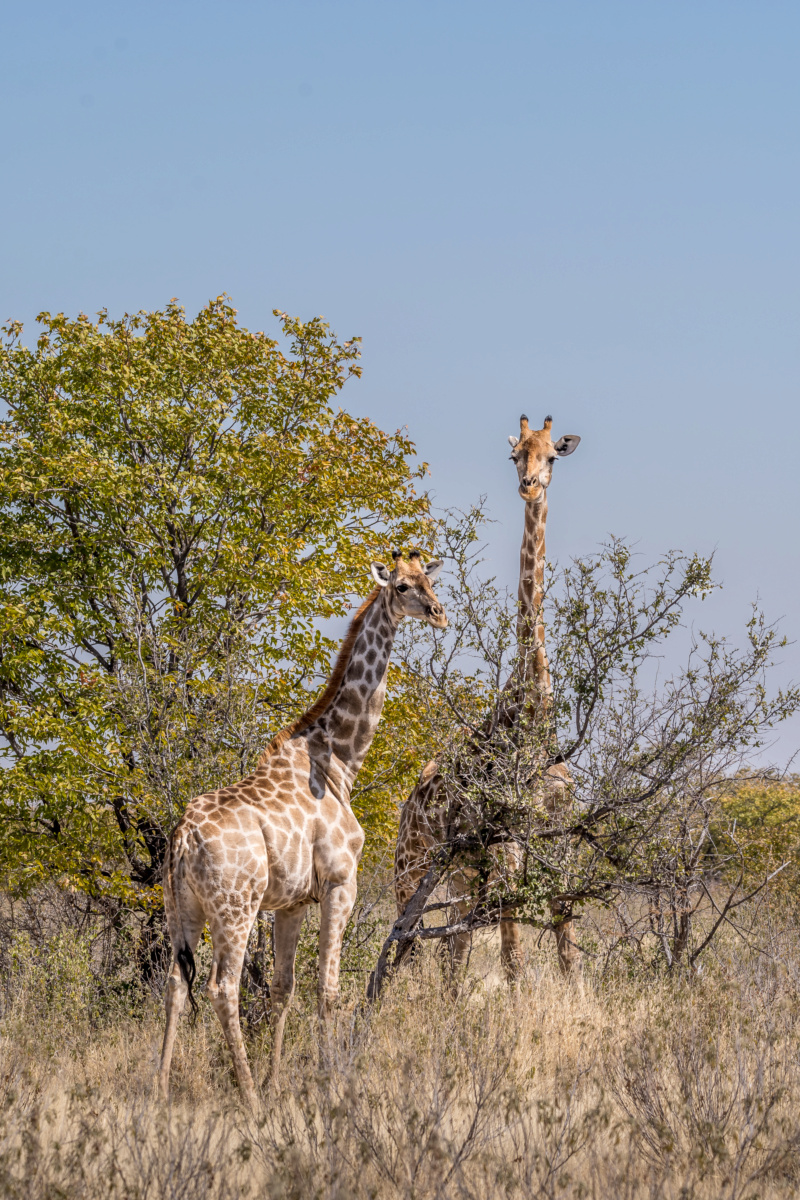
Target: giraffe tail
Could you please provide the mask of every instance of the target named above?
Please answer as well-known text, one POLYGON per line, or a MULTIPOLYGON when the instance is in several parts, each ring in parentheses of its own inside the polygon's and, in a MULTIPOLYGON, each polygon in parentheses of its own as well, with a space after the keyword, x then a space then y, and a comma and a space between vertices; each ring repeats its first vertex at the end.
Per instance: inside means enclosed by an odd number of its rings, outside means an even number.
POLYGON ((169 840, 164 864, 163 885, 165 904, 175 958, 187 987, 193 1023, 198 1013, 198 1006, 193 993, 193 985, 196 975, 196 965, 192 950, 185 938, 175 883, 175 878, 184 846, 179 831, 175 829, 169 840))
POLYGON ((198 1006, 193 994, 193 985, 196 974, 196 967, 193 952, 185 942, 183 947, 177 952, 176 957, 182 976, 188 987, 188 998, 190 1003, 193 1023, 198 1013, 198 1006))

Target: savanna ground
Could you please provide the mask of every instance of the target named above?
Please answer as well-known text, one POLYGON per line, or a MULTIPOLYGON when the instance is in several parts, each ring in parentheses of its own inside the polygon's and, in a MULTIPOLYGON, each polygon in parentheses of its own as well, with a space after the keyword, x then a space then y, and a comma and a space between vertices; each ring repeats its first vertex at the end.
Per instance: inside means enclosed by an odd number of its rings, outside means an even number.
MULTIPOLYGON (((168 1109, 157 1100, 155 1082, 162 1027, 161 999, 134 984, 119 937, 91 940, 97 929, 81 923, 78 906, 53 890, 4 912, 4 979, 0 1068, 0 1192, 15 1197, 221 1198, 238 1196, 346 1198, 641 1197, 790 1197, 800 1188, 800 939, 788 900, 764 896, 748 917, 749 934, 718 937, 693 978, 650 965, 646 949, 602 970, 601 938, 588 914, 581 938, 596 951, 585 956, 582 979, 567 982, 557 974, 550 935, 526 931, 526 966, 519 985, 509 990, 499 978, 496 935, 477 935, 468 971, 456 999, 448 989, 441 956, 429 947, 370 1010, 362 1002, 370 944, 346 955, 343 994, 323 1062, 314 1012, 314 926, 308 920, 299 958, 298 992, 290 1019, 282 1078, 276 1089, 262 1087, 262 1110, 253 1118, 242 1110, 218 1024, 204 999, 195 1025, 183 1020, 173 1071, 173 1100, 168 1109)), ((249 1050, 258 1080, 268 1073, 269 1035, 261 1001, 245 995, 249 1050)))

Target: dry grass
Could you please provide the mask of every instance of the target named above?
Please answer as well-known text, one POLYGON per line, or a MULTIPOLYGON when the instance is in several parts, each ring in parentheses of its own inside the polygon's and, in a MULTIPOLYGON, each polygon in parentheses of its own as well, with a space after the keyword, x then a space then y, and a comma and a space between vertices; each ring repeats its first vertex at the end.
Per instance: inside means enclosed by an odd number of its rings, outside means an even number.
MULTIPOLYGON (((625 975, 567 983, 555 975, 552 947, 534 948, 521 985, 511 992, 496 980, 496 946, 478 943, 460 996, 450 999, 434 953, 396 982, 377 1011, 364 1010, 356 988, 339 1010, 325 1056, 321 1056, 309 989, 303 989, 290 1019, 284 1074, 278 1091, 263 1093, 263 1109, 255 1120, 240 1110, 220 1032, 205 1002, 196 1028, 184 1022, 175 1058, 173 1104, 167 1112, 155 1099, 155 1074, 161 1034, 161 1008, 119 995, 99 1000, 87 961, 68 939, 52 940, 45 960, 21 942, 10 965, 0 1048, 0 1194, 15 1197, 223 1198, 241 1196, 337 1200, 526 1197, 793 1198, 800 1185, 800 939, 765 918, 760 929, 770 957, 731 939, 693 982, 633 968, 625 975)), ((259 1079, 265 1075, 270 1036, 264 1029, 251 1035, 251 1056, 259 1079)))

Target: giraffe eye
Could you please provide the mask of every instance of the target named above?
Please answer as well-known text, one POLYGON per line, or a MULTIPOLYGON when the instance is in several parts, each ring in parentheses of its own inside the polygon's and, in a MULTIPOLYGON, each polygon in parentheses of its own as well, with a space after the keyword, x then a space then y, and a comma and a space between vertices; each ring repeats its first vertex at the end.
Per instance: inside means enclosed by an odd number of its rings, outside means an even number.
POLYGON ((548 458, 548 462, 552 465, 555 461, 556 460, 556 456, 552 456, 548 458))
POLYGON ((398 584, 396 590, 401 593, 405 593, 408 589, 408 585, 402 583, 398 584))

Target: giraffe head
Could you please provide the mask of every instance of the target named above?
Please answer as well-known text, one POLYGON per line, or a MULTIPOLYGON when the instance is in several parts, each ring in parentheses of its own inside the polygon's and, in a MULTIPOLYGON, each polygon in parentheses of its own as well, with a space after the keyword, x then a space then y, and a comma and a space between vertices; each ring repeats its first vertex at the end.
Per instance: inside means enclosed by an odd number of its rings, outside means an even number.
POLYGON ((551 480, 552 468, 556 458, 569 456, 576 448, 581 439, 576 435, 565 435, 554 443, 551 437, 552 417, 546 416, 543 429, 535 431, 529 427, 528 418, 523 414, 520 419, 520 438, 510 435, 508 440, 512 448, 511 459, 516 463, 519 479, 519 494, 526 501, 538 501, 543 498, 551 480))
POLYGON ((399 551, 393 552, 394 569, 390 571, 383 563, 373 562, 371 566, 372 575, 379 587, 388 589, 387 598, 391 613, 398 622, 405 617, 422 619, 435 628, 442 629, 447 626, 447 619, 431 585, 439 575, 443 565, 441 561, 435 560, 423 565, 419 551, 412 550, 408 562, 404 561, 399 551))

